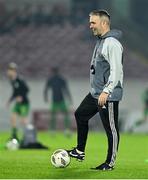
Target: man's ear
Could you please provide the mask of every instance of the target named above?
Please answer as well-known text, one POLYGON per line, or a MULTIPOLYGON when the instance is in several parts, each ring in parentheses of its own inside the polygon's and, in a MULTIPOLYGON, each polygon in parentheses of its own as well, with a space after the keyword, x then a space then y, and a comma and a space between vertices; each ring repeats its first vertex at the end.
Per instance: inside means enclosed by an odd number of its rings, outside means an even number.
POLYGON ((103 26, 107 24, 108 23, 104 20, 101 21, 103 22, 101 22, 103 26))

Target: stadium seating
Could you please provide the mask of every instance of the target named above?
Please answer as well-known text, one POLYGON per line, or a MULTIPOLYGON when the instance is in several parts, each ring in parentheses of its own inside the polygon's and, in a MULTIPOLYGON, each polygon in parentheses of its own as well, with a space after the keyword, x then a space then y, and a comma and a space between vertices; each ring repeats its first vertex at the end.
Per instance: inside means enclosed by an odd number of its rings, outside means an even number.
MULTIPOLYGON (((26 76, 31 78, 36 77, 44 77, 48 74, 50 67, 56 65, 60 67, 62 72, 69 76, 80 77, 84 77, 89 75, 89 65, 95 41, 90 39, 89 29, 84 25, 79 25, 75 27, 69 23, 67 23, 63 26, 55 25, 50 26, 46 24, 39 27, 33 25, 25 26, 19 26, 10 34, 5 34, 0 37, 0 54, 1 68, 3 75, 8 63, 12 61, 16 62, 20 67, 20 72, 26 76)), ((144 78, 148 77, 148 70, 147 72, 148 65, 143 59, 140 55, 134 53, 126 49, 125 52, 124 65, 125 63, 125 74, 129 77, 138 77, 144 78)))

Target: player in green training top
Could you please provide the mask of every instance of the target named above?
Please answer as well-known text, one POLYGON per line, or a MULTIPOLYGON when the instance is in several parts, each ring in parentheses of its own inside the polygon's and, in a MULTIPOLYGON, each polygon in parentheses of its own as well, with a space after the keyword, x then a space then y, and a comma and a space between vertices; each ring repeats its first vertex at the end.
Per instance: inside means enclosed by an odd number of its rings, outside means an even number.
POLYGON ((24 129, 27 123, 27 117, 29 113, 30 106, 29 105, 28 95, 29 89, 25 81, 19 77, 18 73, 17 72, 17 65, 14 63, 10 63, 7 70, 7 75, 10 80, 13 90, 12 96, 10 98, 7 104, 9 106, 12 101, 14 101, 15 102, 13 108, 12 107, 11 121, 12 131, 11 138, 14 139, 12 138, 18 139, 17 130, 17 118, 20 118, 21 120, 21 124, 23 125, 24 129))

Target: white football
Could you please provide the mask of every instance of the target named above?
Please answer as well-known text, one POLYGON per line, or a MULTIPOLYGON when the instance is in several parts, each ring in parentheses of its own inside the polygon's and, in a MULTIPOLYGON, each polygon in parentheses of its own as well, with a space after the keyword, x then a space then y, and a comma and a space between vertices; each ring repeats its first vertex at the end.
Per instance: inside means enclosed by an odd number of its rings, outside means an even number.
POLYGON ((9 150, 18 150, 19 148, 19 141, 18 143, 17 139, 13 139, 9 141, 6 143, 6 148, 9 150))
POLYGON ((70 157, 67 152, 67 151, 63 149, 59 149, 55 151, 51 156, 51 162, 54 167, 63 168, 67 167, 70 163, 70 157))

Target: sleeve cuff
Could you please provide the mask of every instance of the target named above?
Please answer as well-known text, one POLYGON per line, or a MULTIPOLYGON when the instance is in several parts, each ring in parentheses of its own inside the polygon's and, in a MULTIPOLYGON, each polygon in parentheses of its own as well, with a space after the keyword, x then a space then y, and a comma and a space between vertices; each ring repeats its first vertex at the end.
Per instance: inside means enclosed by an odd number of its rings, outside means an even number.
POLYGON ((107 88, 104 88, 103 91, 104 92, 108 94, 112 94, 111 93, 107 88))

